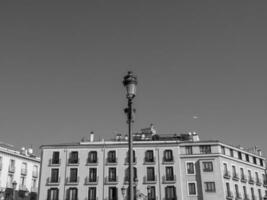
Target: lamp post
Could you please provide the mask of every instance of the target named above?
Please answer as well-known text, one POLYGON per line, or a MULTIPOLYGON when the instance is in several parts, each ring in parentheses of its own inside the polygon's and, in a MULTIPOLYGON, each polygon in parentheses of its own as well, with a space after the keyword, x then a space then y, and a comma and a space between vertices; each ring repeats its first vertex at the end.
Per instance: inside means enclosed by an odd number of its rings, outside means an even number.
POLYGON ((15 181, 12 182, 13 191, 13 195, 11 196, 13 196, 13 200, 15 200, 16 192, 16 190, 17 182, 15 181))
POLYGON ((123 84, 125 87, 127 92, 126 96, 128 100, 128 106, 125 110, 126 115, 127 113, 128 132, 128 147, 129 163, 128 161, 129 167, 128 166, 129 173, 129 191, 128 196, 129 194, 128 200, 133 200, 133 164, 132 166, 133 158, 133 154, 132 139, 131 126, 133 122, 133 114, 132 101, 136 94, 136 90, 137 80, 136 76, 133 75, 131 71, 130 70, 126 76, 124 76, 123 84))

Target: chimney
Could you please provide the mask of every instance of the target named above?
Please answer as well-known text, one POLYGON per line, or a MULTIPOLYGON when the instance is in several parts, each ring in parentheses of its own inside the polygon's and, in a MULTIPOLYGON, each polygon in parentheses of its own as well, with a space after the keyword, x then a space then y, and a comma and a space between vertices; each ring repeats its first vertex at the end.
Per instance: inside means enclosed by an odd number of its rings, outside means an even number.
POLYGON ((93 142, 94 142, 94 132, 92 132, 94 131, 90 132, 90 140, 88 141, 93 142))

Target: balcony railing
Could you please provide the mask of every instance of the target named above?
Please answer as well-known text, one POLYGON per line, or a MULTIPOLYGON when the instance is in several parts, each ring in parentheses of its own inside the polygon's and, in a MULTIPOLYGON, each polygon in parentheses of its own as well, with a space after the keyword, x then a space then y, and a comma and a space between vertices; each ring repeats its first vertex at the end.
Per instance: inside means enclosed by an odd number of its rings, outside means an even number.
POLYGON ((116 158, 107 158, 106 160, 106 164, 109 165, 117 165, 118 163, 118 159, 116 158))
POLYGON ((168 184, 168 183, 172 183, 176 182, 176 175, 172 175, 174 176, 163 176, 162 178, 162 182, 168 184))
POLYGON ((256 200, 256 196, 255 195, 251 195, 251 200, 256 200))
POLYGON ((61 159, 49 159, 49 163, 50 167, 52 165, 60 165, 61 163, 61 159))
POLYGON ((48 179, 47 177, 47 185, 58 185, 60 182, 60 177, 56 178, 58 179, 49 177, 48 179))
POLYGON ((98 159, 94 159, 88 158, 87 161, 87 163, 85 164, 90 165, 98 165, 98 159))
POLYGON ((79 183, 79 177, 72 178, 68 177, 66 179, 66 184, 69 185, 75 185, 79 183))
POLYGON ((165 164, 173 164, 174 163, 174 159, 172 158, 167 158, 163 157, 162 163, 165 164))
POLYGON ((250 200, 250 199, 247 194, 246 194, 244 198, 244 200, 250 200))
POLYGON ((241 175, 241 182, 246 183, 247 181, 247 179, 245 175, 241 175))
POLYGON ((33 177, 36 178, 38 177, 38 172, 37 171, 33 171, 32 174, 33 177))
POLYGON ((151 178, 148 179, 148 177, 146 175, 143 179, 143 183, 146 184, 153 184, 157 183, 157 177, 155 176, 151 178))
POLYGON ((155 164, 155 160, 156 160, 154 156, 151 160, 151 157, 150 159, 145 157, 144 160, 144 164, 155 164))
POLYGON ((228 200, 232 200, 233 198, 233 193, 230 191, 228 191, 226 195, 226 199, 228 200))
POLYGON ((225 170, 224 174, 224 178, 229 179, 230 179, 231 176, 229 171, 227 170, 225 170))
MULTIPOLYGON (((129 157, 126 157, 125 160, 125 165, 129 165, 129 157)), ((135 165, 136 163, 136 157, 133 157, 133 162, 131 163, 135 165)))
POLYGON ((249 182, 248 180, 249 184, 254 184, 254 179, 251 177, 249 177, 249 182))
POLYGON ((85 179, 85 185, 93 185, 98 184, 99 177, 98 176, 93 178, 91 178, 87 176, 85 179))
POLYGON ((105 177, 105 184, 117 184, 118 182, 118 176, 117 176, 113 178, 109 177, 105 177))
POLYGON ((235 200, 242 200, 241 194, 239 192, 237 193, 236 194, 235 200))
POLYGON ((266 195, 262 198, 265 200, 267 200, 267 195, 266 195))
POLYGON ((21 175, 27 175, 27 169, 21 169, 21 175))
POLYGON ((28 191, 27 187, 25 185, 21 184, 19 186, 19 190, 24 191, 28 191))
POLYGON ((267 180, 264 180, 263 182, 263 186, 266 187, 267 187, 267 180))
POLYGON ((77 159, 75 159, 69 158, 68 163, 70 165, 78 165, 80 160, 79 158, 77 159))
POLYGON ((262 184, 262 183, 258 178, 256 181, 256 185, 259 186, 263 185, 262 184))
POLYGON ((36 187, 31 187, 31 190, 29 191, 36 193, 38 192, 38 188, 36 187))
POLYGON ((236 181, 239 181, 239 177, 238 173, 234 173, 232 179, 236 181))
POLYGON ((15 166, 9 166, 8 170, 10 173, 14 173, 15 171, 15 166))
MULTIPOLYGON (((126 176, 124 179, 124 184, 129 184, 129 176, 126 176)), ((138 182, 138 177, 133 177, 133 182, 136 183, 138 182)))

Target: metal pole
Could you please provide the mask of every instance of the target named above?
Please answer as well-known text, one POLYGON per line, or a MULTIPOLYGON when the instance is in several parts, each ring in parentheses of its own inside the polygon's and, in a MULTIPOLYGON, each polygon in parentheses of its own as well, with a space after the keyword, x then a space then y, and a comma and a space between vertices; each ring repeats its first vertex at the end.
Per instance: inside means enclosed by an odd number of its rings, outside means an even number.
POLYGON ((129 200, 133 200, 134 199, 133 192, 133 165, 132 167, 133 155, 132 138, 131 128, 132 118, 132 100, 130 97, 128 100, 128 145, 129 163, 129 200))

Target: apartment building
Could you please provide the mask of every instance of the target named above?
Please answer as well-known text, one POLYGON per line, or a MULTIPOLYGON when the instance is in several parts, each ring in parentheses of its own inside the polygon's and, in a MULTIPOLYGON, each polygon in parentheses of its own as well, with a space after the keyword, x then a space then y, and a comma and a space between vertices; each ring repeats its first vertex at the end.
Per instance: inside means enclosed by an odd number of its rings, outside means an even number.
POLYGON ((29 199, 33 200, 37 199, 39 176, 40 158, 34 155, 32 150, 30 147, 29 149, 23 148, 21 150, 17 150, 14 146, 4 143, 0 143, 0 199, 10 200, 22 198, 25 199, 29 199))
MULTIPOLYGON (((136 199, 161 200, 256 200, 267 199, 267 181, 265 171, 265 160, 260 154, 260 152, 250 152, 241 148, 225 144, 219 141, 200 141, 197 134, 165 135, 158 135, 147 129, 133 135, 134 193, 136 199)), ((127 193, 123 192, 128 186, 129 181, 128 170, 128 138, 118 135, 115 140, 109 141, 94 141, 92 133, 89 140, 83 140, 79 143, 48 145, 41 146, 42 154, 39 200, 120 200, 127 199, 127 193)))

